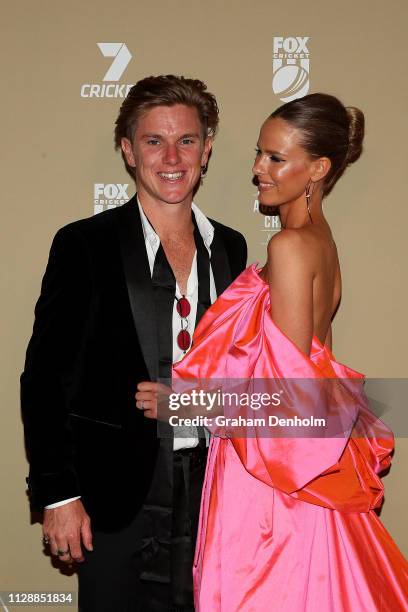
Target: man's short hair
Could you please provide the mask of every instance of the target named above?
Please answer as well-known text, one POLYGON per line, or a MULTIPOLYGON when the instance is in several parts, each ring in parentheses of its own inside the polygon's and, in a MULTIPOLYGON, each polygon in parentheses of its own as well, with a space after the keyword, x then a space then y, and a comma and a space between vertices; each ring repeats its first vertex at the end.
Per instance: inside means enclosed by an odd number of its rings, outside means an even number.
POLYGON ((207 91, 207 86, 200 80, 171 75, 163 75, 159 76, 151 76, 138 81, 130 90, 120 109, 115 128, 115 149, 119 149, 121 145, 121 140, 124 136, 132 143, 138 119, 149 110, 158 106, 172 106, 180 104, 196 108, 202 128, 203 137, 215 136, 218 127, 219 111, 215 96, 207 91))

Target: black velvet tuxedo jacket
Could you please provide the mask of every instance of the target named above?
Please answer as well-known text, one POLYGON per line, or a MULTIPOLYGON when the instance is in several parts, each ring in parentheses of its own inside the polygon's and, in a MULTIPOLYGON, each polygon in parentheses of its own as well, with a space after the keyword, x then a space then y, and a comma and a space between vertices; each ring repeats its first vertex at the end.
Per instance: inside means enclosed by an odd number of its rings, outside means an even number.
MULTIPOLYGON (((94 527, 107 531, 119 529, 131 521, 143 503, 150 485, 158 448, 156 421, 144 418, 142 412, 136 409, 134 395, 139 381, 158 379, 158 367, 156 318, 150 272, 137 201, 135 197, 122 207, 104 212, 94 217, 74 222, 59 230, 54 239, 35 312, 33 335, 28 346, 24 372, 21 377, 22 412, 30 473, 28 481, 32 508, 38 510, 51 503, 80 495, 94 527)), ((211 263, 218 296, 245 267, 247 252, 245 240, 241 234, 210 219, 215 229, 211 252, 211 263)))

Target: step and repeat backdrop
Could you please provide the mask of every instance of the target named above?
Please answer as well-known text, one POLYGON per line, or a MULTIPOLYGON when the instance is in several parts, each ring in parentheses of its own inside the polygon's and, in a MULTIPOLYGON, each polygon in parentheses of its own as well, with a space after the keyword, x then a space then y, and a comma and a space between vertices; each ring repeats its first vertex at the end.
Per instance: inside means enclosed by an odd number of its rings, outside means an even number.
MULTIPOLYGON (((245 233, 249 247, 249 262, 264 262, 267 242, 279 228, 278 219, 259 213, 256 189, 251 182, 254 152, 261 123, 280 103, 317 91, 335 94, 346 104, 360 107, 366 115, 367 130, 363 157, 347 171, 324 205, 337 243, 343 270, 343 301, 334 326, 334 350, 337 358, 372 378, 388 379, 392 396, 392 379, 407 377, 408 365, 406 358, 408 293, 406 286, 407 238, 407 83, 402 69, 407 64, 406 28, 408 9, 406 0, 345 0, 341 3, 261 0, 207 0, 97 1, 64 3, 46 0, 4 3, 1 24, 2 66, 2 240, 3 315, 2 320, 3 375, 0 444, 2 473, 0 522, 1 526, 0 589, 66 591, 77 588, 74 574, 59 569, 43 551, 40 524, 31 525, 24 479, 27 472, 19 407, 18 382, 33 321, 33 311, 53 234, 64 224, 124 204, 136 190, 113 144, 113 129, 118 110, 131 85, 145 76, 171 73, 202 79, 217 97, 220 109, 220 125, 206 179, 196 196, 196 203, 209 215, 245 233)), ((386 498, 381 517, 400 547, 408 554, 406 470, 408 451, 407 440, 397 432, 396 451, 392 470, 385 478, 386 498)))

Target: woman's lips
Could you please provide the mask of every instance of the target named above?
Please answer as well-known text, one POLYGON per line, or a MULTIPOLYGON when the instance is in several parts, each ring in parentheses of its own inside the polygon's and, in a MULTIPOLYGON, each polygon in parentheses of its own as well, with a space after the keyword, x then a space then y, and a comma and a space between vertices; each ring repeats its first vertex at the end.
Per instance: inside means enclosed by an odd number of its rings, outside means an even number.
POLYGON ((266 190, 271 189, 276 187, 276 185, 272 183, 263 182, 259 181, 258 184, 258 188, 263 191, 266 190))

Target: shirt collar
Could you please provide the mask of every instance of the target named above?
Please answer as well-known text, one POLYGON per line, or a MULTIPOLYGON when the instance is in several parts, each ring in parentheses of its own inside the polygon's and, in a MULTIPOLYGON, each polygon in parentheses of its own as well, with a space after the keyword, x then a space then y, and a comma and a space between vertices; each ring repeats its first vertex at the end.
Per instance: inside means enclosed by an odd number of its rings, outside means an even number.
POLYGON ((147 240, 152 243, 157 243, 158 237, 152 226, 149 221, 142 207, 138 195, 137 197, 137 201, 140 215, 142 224, 142 228, 145 241, 147 240))
MULTIPOLYGON (((213 240, 214 234, 214 228, 208 219, 200 209, 192 202, 192 210, 195 216, 198 229, 202 237, 206 247, 209 249, 213 240)), ((157 244, 159 238, 149 221, 143 209, 138 196, 137 197, 137 201, 141 219, 143 232, 145 240, 149 240, 150 243, 157 244)))
POLYGON ((200 209, 192 202, 192 208, 197 224, 197 226, 205 244, 205 246, 209 249, 212 243, 214 235, 214 227, 208 219, 200 209))

